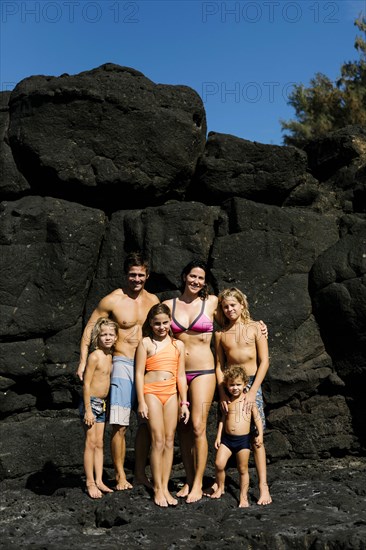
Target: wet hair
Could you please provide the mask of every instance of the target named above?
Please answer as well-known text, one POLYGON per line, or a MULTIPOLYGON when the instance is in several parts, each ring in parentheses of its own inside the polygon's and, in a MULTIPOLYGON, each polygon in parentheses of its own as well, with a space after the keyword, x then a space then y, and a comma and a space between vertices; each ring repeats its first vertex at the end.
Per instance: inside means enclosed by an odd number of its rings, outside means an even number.
POLYGON ((246 324, 251 321, 248 303, 246 295, 236 287, 232 287, 223 290, 219 293, 218 298, 218 305, 216 315, 217 320, 220 326, 224 327, 229 325, 230 323, 229 319, 225 316, 222 304, 223 300, 226 300, 231 298, 235 298, 243 307, 240 318, 242 322, 246 324))
POLYGON ((243 366, 239 364, 234 364, 229 367, 224 371, 224 375, 223 380, 225 386, 227 386, 230 380, 234 380, 238 378, 242 379, 244 385, 247 385, 249 381, 249 378, 244 367, 245 366, 243 366))
MULTIPOLYGON (((148 313, 145 321, 143 325, 142 330, 143 336, 148 336, 153 339, 154 333, 151 326, 151 322, 154 317, 161 314, 167 314, 171 321, 172 317, 170 308, 166 304, 162 303, 158 303, 151 307, 148 313)), ((170 332, 171 336, 173 334, 170 332)))
POLYGON ((200 289, 199 295, 202 300, 206 300, 209 295, 209 290, 208 286, 207 281, 209 275, 209 271, 206 263, 202 259, 197 258, 188 263, 183 269, 181 273, 181 292, 183 293, 185 288, 186 282, 185 278, 194 268, 198 268, 202 269, 205 273, 205 283, 201 290, 200 289))
POLYGON ((147 276, 149 273, 149 264, 145 257, 143 256, 142 252, 136 251, 137 252, 132 252, 127 255, 124 261, 124 273, 128 275, 130 268, 137 266, 141 266, 145 268, 147 276))
POLYGON ((108 318, 102 317, 100 317, 96 322, 92 330, 91 337, 91 345, 94 349, 98 348, 98 340, 100 336, 103 327, 108 326, 113 327, 115 331, 117 338, 118 336, 119 332, 119 327, 117 323, 112 320, 108 318))

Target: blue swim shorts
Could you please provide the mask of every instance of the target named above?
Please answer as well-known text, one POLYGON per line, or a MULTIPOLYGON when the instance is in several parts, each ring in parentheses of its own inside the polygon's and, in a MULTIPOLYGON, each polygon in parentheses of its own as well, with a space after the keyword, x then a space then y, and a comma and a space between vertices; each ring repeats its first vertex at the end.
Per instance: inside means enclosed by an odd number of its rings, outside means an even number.
POLYGON ((123 356, 113 356, 113 366, 111 378, 110 397, 110 408, 109 423, 122 426, 128 426, 130 422, 130 418, 131 410, 136 406, 136 394, 134 374, 134 360, 123 356))
MULTIPOLYGON (((95 421, 98 423, 106 423, 106 415, 107 403, 105 399, 100 398, 91 396, 90 401, 92 412, 95 417, 95 421)), ((81 399, 79 407, 79 412, 81 420, 84 421, 85 410, 84 403, 83 399, 81 399)))

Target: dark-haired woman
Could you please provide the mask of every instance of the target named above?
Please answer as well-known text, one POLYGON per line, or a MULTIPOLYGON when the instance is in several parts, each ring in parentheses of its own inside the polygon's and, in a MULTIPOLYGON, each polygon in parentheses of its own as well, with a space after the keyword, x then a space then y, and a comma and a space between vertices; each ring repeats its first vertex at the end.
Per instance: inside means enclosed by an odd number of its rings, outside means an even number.
POLYGON ((187 497, 186 502, 191 503, 200 500, 203 494, 202 488, 203 478, 206 466, 208 453, 208 445, 206 433, 207 418, 214 394, 216 382, 214 359, 210 346, 213 330, 213 321, 217 305, 217 297, 209 294, 206 280, 207 268, 205 264, 199 260, 193 260, 182 270, 182 293, 179 297, 165 301, 172 313, 171 327, 175 337, 184 343, 185 351, 185 367, 188 386, 188 399, 190 403, 190 421, 187 426, 180 425, 178 429, 180 440, 182 458, 186 473, 186 482, 182 489, 176 494, 180 497, 187 497))

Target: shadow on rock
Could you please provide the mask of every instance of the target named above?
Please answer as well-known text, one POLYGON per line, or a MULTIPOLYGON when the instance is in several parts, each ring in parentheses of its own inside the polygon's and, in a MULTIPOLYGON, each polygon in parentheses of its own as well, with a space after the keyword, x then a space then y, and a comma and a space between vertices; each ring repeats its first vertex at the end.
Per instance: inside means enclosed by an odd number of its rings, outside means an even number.
POLYGON ((83 484, 79 474, 63 474, 61 470, 51 461, 47 461, 44 465, 42 470, 29 476, 26 483, 26 488, 38 495, 44 495, 49 496, 54 494, 58 489, 65 488, 83 488, 83 484))

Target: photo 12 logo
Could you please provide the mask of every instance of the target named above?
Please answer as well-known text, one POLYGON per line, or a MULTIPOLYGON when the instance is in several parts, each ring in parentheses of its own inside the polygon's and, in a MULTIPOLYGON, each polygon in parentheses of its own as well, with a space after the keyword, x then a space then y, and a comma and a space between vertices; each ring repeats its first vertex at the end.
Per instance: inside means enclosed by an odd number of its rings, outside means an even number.
POLYGON ((256 103, 263 101, 270 103, 274 103, 279 98, 287 102, 290 96, 293 86, 297 83, 293 82, 289 82, 282 84, 276 81, 258 82, 252 81, 244 83, 236 82, 231 83, 208 81, 202 83, 202 89, 201 96, 204 103, 206 103, 210 100, 213 99, 222 103, 232 102, 237 103, 243 102, 250 103, 256 103))
POLYGON ((1 20, 3 24, 10 22, 16 18, 22 23, 57 23, 61 21, 69 23, 73 23, 82 21, 86 23, 97 23, 103 20, 115 23, 139 23, 139 6, 138 2, 132 1, 125 2, 119 1, 110 2, 104 1, 100 2, 90 1, 66 0, 62 1, 8 1, 6 0, 1 2, 1 20))
POLYGON ((307 0, 299 2, 287 1, 263 1, 221 2, 202 2, 201 16, 203 23, 207 23, 220 21, 222 23, 252 23, 265 22, 274 23, 281 20, 287 23, 299 23, 305 16, 310 19, 315 23, 339 23, 339 3, 332 1, 320 1, 312 2, 307 0))

